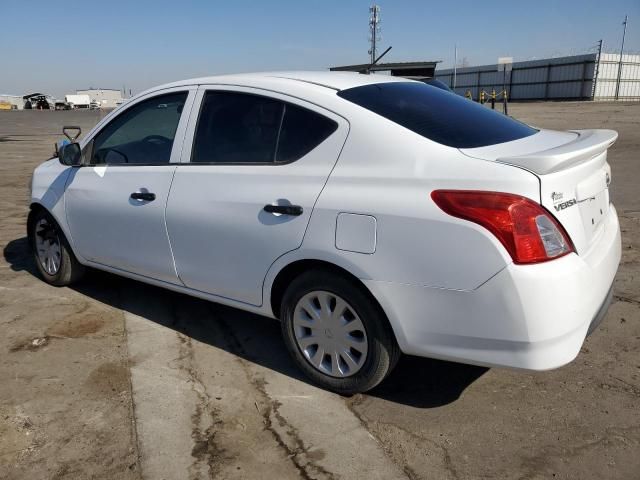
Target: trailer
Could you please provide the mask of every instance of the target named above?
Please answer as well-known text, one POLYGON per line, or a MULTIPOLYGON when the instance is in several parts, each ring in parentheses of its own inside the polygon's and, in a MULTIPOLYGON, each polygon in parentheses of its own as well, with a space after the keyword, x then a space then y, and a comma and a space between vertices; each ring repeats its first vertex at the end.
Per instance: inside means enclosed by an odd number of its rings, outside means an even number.
POLYGON ((91 102, 89 95, 85 94, 70 94, 65 96, 65 102, 71 105, 75 109, 89 109, 91 102))

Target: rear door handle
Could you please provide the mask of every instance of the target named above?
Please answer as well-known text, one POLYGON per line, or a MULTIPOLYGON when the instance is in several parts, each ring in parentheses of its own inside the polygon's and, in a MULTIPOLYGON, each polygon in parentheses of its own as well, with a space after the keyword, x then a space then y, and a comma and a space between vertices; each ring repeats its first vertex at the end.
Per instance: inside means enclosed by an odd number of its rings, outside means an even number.
POLYGON ((281 214, 293 216, 300 216, 303 212, 303 207, 296 205, 273 205, 269 204, 264 206, 263 210, 266 212, 271 213, 281 214))
POLYGON ((130 196, 131 199, 147 201, 151 201, 155 200, 156 196, 154 193, 148 192, 132 192, 130 196))

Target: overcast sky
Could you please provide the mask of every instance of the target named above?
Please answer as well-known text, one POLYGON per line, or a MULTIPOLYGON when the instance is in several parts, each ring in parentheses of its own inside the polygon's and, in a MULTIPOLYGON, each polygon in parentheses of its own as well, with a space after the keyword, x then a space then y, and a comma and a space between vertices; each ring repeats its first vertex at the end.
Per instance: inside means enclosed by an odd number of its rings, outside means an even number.
MULTIPOLYGON (((0 0, 0 93, 19 94, 40 91, 59 96, 89 87, 132 89, 134 93, 152 86, 174 80, 221 73, 291 69, 323 69, 336 64, 363 63, 368 60, 368 1, 331 0, 315 1, 174 1, 156 0, 79 2, 0 0)), ((453 66, 454 44, 458 45, 460 62, 464 57, 470 65, 495 63, 498 56, 513 56, 515 61, 592 52, 598 40, 603 38, 606 51, 619 51, 624 14, 630 15, 625 51, 640 52, 640 0, 482 1, 380 0, 382 37, 380 52, 390 44, 393 48, 384 61, 442 60, 441 68, 453 66)))

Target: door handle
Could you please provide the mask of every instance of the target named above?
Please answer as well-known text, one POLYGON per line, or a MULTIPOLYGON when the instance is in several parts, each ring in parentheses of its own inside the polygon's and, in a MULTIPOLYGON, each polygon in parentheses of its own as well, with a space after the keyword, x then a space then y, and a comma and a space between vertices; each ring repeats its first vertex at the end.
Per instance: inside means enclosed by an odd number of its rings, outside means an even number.
POLYGON ((132 192, 130 196, 131 199, 147 201, 151 201, 155 200, 156 196, 154 193, 148 192, 132 192))
POLYGON ((270 213, 281 214, 293 216, 300 216, 303 212, 303 208, 298 205, 273 205, 269 204, 264 206, 263 211, 270 213))

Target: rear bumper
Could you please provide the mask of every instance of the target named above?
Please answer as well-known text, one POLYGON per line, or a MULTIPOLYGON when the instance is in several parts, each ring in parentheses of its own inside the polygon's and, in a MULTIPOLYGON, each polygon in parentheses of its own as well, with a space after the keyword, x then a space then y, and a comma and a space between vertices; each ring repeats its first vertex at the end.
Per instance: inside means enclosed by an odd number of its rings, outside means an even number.
POLYGON ((602 320, 610 303, 611 289, 621 256, 620 230, 616 212, 613 205, 602 233, 590 249, 581 256, 573 254, 548 262, 535 265, 509 265, 474 291, 460 291, 411 285, 363 280, 379 301, 389 318, 402 351, 409 354, 490 366, 504 366, 534 370, 547 370, 567 364, 576 357, 586 337, 602 320))
POLYGON ((613 284, 612 284, 606 297, 602 305, 594 318, 590 324, 586 336, 589 337, 599 326, 604 319, 611 303, 613 298, 613 284))

